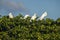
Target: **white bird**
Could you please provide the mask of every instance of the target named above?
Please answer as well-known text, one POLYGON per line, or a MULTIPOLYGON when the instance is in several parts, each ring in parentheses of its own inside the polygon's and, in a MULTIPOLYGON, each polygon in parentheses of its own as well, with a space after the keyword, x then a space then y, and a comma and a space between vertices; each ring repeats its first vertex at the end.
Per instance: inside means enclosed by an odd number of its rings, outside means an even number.
POLYGON ((9 18, 13 18, 13 17, 12 13, 9 13, 9 18))
POLYGON ((43 18, 47 16, 47 12, 44 12, 40 18, 38 19, 42 20, 45 19, 43 18))
POLYGON ((25 15, 24 18, 25 20, 28 16, 29 18, 29 15, 25 15))
POLYGON ((31 17, 31 20, 35 20, 37 18, 36 13, 31 17))

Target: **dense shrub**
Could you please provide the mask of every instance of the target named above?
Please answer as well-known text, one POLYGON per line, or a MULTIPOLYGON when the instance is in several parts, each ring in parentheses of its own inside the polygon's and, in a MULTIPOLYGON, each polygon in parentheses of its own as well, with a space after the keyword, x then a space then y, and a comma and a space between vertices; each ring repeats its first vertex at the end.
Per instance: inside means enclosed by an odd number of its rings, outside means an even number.
POLYGON ((49 18, 47 18, 44 20, 37 20, 39 21, 33 20, 35 21, 30 22, 30 17, 26 19, 20 19, 24 17, 21 15, 19 15, 17 16, 12 19, 11 19, 6 16, 1 17, 0 20, 0 40, 60 40, 60 19, 59 17, 56 21, 49 18))

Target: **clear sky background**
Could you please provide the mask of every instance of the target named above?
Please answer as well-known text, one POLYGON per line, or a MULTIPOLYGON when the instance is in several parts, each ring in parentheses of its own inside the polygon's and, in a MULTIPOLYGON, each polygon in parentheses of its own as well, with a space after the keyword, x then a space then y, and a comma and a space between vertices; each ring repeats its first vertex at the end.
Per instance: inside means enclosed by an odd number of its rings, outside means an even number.
POLYGON ((37 16, 41 16, 44 11, 45 13, 45 10, 48 14, 47 18, 55 19, 60 18, 60 0, 0 0, 0 14, 3 15, 8 15, 9 12, 12 12, 15 16, 19 14, 20 13, 24 15, 28 14, 32 16, 35 12, 37 14, 37 16))

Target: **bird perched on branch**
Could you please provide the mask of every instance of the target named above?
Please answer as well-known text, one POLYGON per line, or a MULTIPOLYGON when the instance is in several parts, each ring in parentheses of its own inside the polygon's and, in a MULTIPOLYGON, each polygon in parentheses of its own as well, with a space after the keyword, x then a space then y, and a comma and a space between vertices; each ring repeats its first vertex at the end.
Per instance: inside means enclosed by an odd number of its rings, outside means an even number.
POLYGON ((45 19, 43 18, 47 16, 47 12, 44 12, 40 18, 38 19, 42 20, 45 19))
POLYGON ((9 18, 13 18, 13 17, 12 13, 9 13, 9 18))
POLYGON ((31 20, 35 20, 37 18, 36 13, 31 17, 31 20))
POLYGON ((24 16, 24 20, 25 19, 30 16, 28 14, 24 16))

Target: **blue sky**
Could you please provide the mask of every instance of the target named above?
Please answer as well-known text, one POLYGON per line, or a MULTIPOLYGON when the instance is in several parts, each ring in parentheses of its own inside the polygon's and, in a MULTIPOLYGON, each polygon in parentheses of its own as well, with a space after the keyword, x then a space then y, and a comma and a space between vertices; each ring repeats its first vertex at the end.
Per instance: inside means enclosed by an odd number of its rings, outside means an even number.
POLYGON ((11 12, 15 15, 19 15, 17 14, 22 13, 23 15, 28 14, 32 16, 34 13, 37 13, 37 16, 41 16, 44 11, 45 13, 45 10, 48 14, 47 18, 56 19, 60 17, 60 0, 0 0, 0 14, 3 15, 8 15, 9 12, 11 12))

